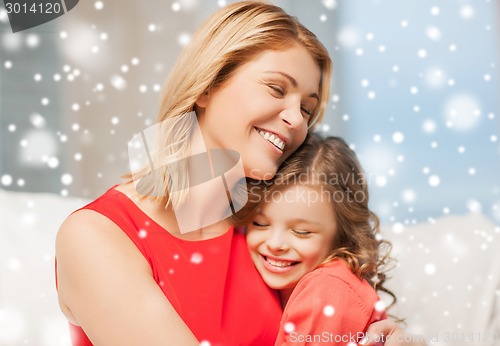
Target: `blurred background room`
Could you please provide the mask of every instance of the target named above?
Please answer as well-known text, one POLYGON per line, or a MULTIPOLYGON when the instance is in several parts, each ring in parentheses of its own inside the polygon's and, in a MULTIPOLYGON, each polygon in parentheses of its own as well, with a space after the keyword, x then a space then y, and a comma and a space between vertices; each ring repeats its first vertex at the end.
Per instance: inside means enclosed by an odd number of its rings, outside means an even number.
MULTIPOLYGON (((57 227, 67 214, 121 181, 120 176, 129 170, 127 142, 137 133, 154 124, 162 85, 178 54, 202 20, 219 7, 233 1, 215 0, 144 0, 96 1, 82 1, 65 15, 45 24, 22 32, 12 33, 4 5, 0 3, 0 194, 0 325, 0 345, 68 345, 64 317, 42 323, 12 302, 12 294, 25 290, 37 296, 30 300, 35 306, 50 297, 51 304, 57 309, 53 284, 53 243, 57 227), (37 291, 33 277, 26 276, 39 261, 45 265, 37 273, 48 273, 43 288, 37 291), (37 242, 45 244, 42 252, 35 246, 37 242), (43 223, 42 219, 52 216, 51 223, 43 223), (51 208, 45 198, 56 203, 51 208)), ((369 179, 372 208, 380 217, 388 233, 405 238, 421 258, 422 275, 431 281, 441 268, 425 257, 427 245, 412 243, 406 234, 423 225, 435 225, 438 219, 471 216, 484 226, 468 230, 474 240, 462 242, 463 253, 472 256, 492 256, 500 262, 493 245, 500 239, 500 83, 498 74, 500 49, 500 3, 495 0, 274 0, 276 4, 295 16, 320 38, 330 52, 334 63, 333 86, 328 112, 317 131, 344 137, 357 153, 369 179)), ((493 299, 487 304, 500 314, 500 287, 492 285, 493 299)), ((433 246, 457 249, 452 238, 433 246)), ((428 306, 432 306, 432 294, 447 295, 449 290, 429 291, 428 306)), ((500 333, 500 318, 489 316, 489 322, 500 333)), ((413 322, 410 331, 430 333, 413 322)), ((487 280, 487 269, 477 281, 487 280)), ((436 239, 431 235, 426 238, 430 245, 436 239)), ((461 270, 454 266, 454 276, 461 270)))
MULTIPOLYGON (((499 7, 496 1, 414 1, 376 0, 324 1, 278 0, 274 1, 296 16, 322 40, 331 53, 335 67, 330 107, 320 130, 327 133, 344 136, 357 152, 370 178, 373 207, 385 221, 403 223, 421 221, 444 214, 481 211, 500 222, 498 97, 500 85, 497 76, 499 45, 499 7)), ((161 87, 182 46, 189 42, 190 35, 203 19, 225 1, 208 0, 152 1, 83 1, 66 15, 39 27, 12 35, 4 9, 0 15, 1 40, 0 45, 0 172, 2 188, 15 191, 51 192, 70 196, 95 197, 119 180, 119 176, 128 170, 127 143, 134 134, 154 123, 161 87)))

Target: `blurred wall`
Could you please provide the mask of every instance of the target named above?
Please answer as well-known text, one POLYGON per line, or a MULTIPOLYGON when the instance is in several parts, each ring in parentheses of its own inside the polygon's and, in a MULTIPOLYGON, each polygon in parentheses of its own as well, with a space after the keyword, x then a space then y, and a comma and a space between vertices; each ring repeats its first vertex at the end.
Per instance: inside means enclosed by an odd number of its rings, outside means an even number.
MULTIPOLYGON (((354 0, 342 2, 333 0, 274 0, 318 35, 330 52, 334 63, 333 88, 329 108, 320 132, 344 136, 358 154, 369 178, 372 207, 384 221, 405 225, 447 214, 481 212, 500 223, 500 165, 498 96, 500 89, 497 70, 499 52, 498 1, 475 2, 458 0, 438 3, 428 0, 401 1, 393 0, 354 0)), ((136 133, 153 124, 158 107, 159 91, 177 55, 201 21, 226 1, 208 0, 182 0, 170 2, 125 0, 120 2, 104 1, 81 1, 74 10, 54 21, 24 32, 11 34, 5 15, 0 15, 0 185, 3 189, 60 193, 94 198, 112 185, 120 182, 119 176, 128 170, 127 141, 136 133)))

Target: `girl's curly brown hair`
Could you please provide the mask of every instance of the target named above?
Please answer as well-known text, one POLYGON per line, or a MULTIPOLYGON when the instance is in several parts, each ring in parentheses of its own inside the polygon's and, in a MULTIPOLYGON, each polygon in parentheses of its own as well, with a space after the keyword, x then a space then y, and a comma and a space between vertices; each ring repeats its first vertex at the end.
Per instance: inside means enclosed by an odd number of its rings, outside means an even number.
POLYGON ((283 163, 273 180, 262 182, 249 181, 249 203, 234 219, 237 224, 248 223, 255 214, 260 203, 266 200, 274 191, 283 190, 294 184, 308 185, 322 188, 322 197, 326 192, 333 204, 337 225, 336 235, 330 252, 320 266, 333 260, 339 259, 344 260, 355 274, 369 282, 375 290, 384 292, 392 297, 391 307, 398 300, 391 291, 383 286, 387 278, 386 273, 389 269, 389 264, 394 261, 389 255, 392 247, 389 242, 381 239, 379 235, 379 219, 368 207, 369 196, 368 187, 364 173, 356 156, 343 139, 338 137, 330 137, 324 138, 317 134, 310 134, 299 149, 283 163))

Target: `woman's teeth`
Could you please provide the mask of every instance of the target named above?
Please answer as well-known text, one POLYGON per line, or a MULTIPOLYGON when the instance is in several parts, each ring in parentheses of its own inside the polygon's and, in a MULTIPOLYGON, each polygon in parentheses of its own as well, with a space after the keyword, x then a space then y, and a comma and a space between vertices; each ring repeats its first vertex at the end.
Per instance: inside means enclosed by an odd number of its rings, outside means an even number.
POLYGON ((277 136, 273 134, 266 131, 262 130, 259 129, 258 131, 261 136, 265 139, 272 143, 274 145, 281 150, 283 150, 285 146, 285 144, 283 140, 282 140, 277 136))

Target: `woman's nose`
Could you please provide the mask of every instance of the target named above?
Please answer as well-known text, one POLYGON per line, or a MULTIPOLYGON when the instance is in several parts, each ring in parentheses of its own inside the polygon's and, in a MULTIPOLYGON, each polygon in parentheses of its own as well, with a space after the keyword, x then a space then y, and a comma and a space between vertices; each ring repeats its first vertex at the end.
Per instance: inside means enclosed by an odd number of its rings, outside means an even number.
POLYGON ((298 128, 304 124, 306 124, 306 119, 302 114, 301 108, 300 105, 294 104, 288 107, 281 112, 281 117, 282 121, 286 124, 286 126, 293 129, 298 128))

